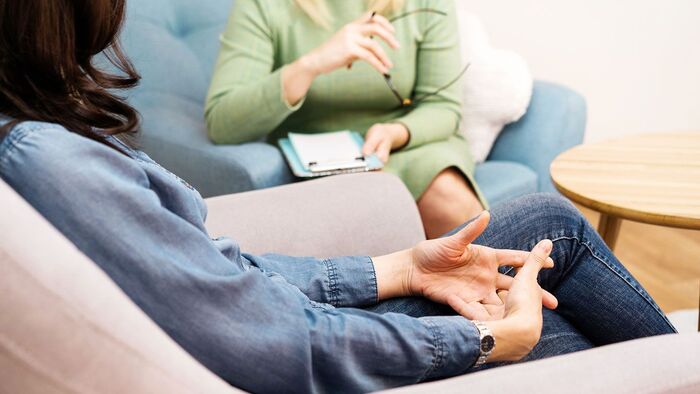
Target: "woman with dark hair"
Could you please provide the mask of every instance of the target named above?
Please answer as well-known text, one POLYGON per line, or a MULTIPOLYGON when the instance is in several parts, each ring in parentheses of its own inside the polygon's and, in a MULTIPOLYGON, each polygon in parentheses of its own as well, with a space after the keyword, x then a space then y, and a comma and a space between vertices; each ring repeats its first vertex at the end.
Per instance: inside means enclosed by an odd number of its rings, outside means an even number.
POLYGON ((125 0, 98 1, 88 0, 37 0, 17 1, 1 0, 0 5, 0 113, 12 118, 2 129, 5 133, 21 121, 40 121, 59 124, 79 135, 111 145, 104 136, 135 133, 139 124, 136 111, 108 90, 131 88, 137 84, 139 76, 114 40, 123 21, 125 0), (126 76, 119 76, 108 74, 94 67, 92 63, 93 57, 106 49, 105 56, 126 76))
POLYGON ((187 184, 120 140, 137 130, 136 112, 110 90, 133 86, 138 77, 115 43, 124 12, 123 0, 1 0, 0 7, 0 108, 3 137, 0 143, 0 176, 71 240, 82 251, 98 264, 155 322, 203 364, 235 386, 254 392, 352 392, 369 391, 462 374, 519 360, 531 360, 641 337, 675 332, 665 316, 572 205, 555 196, 531 195, 484 213, 447 237, 422 242, 410 249, 375 258, 364 256, 317 259, 275 255, 255 256, 242 253, 233 239, 210 239, 204 225, 206 207, 200 195, 187 184), (93 57, 103 51, 126 76, 109 75, 93 67, 93 57))

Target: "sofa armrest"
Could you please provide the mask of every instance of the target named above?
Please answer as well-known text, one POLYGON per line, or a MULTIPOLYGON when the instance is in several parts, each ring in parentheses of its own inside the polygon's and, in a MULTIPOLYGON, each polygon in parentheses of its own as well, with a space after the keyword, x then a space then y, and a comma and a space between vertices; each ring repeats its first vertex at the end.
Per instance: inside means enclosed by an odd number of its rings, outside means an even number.
POLYGON ((521 120, 506 127, 497 140, 487 160, 496 160, 513 161, 526 165, 534 170, 538 176, 538 188, 540 192, 555 192, 549 173, 549 167, 554 158, 567 149, 579 144, 583 141, 586 125, 586 104, 584 98, 577 93, 565 87, 546 82, 536 81, 531 102, 528 110, 521 120))
POLYGON ((156 161, 191 184, 205 197, 222 195, 270 187, 293 182, 294 178, 289 169, 279 149, 272 145, 261 142, 248 143, 239 145, 215 145, 208 139, 200 108, 196 103, 156 92, 137 91, 131 101, 138 107, 142 114, 143 120, 138 142, 141 148, 156 161))
POLYGON ((292 183, 294 178, 279 150, 272 145, 260 142, 235 145, 192 144, 160 138, 156 135, 142 138, 143 148, 154 160, 190 183, 205 197, 210 197, 237 193, 292 183))
POLYGON ((570 393, 695 393, 700 392, 700 358, 700 333, 657 336, 631 341, 537 361, 488 370, 455 378, 388 391, 397 394, 447 393, 570 393))
POLYGON ((323 257, 346 255, 380 255, 410 247, 425 238, 418 210, 412 197, 401 181, 395 176, 384 173, 365 173, 336 176, 263 190, 218 197, 207 200, 209 211, 207 226, 211 236, 228 236, 239 242, 243 251, 256 254, 277 253, 323 257))

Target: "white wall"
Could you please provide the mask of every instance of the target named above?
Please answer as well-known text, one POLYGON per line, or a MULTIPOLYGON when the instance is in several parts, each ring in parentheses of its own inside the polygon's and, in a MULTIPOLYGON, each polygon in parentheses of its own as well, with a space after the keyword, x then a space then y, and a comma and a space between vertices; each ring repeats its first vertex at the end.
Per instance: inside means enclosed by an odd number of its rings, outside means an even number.
POLYGON ((483 22, 495 47, 513 49, 526 58, 536 78, 563 83, 579 91, 586 97, 589 107, 587 141, 596 141, 610 137, 633 133, 695 130, 700 132, 700 0, 455 0, 467 2, 483 22))

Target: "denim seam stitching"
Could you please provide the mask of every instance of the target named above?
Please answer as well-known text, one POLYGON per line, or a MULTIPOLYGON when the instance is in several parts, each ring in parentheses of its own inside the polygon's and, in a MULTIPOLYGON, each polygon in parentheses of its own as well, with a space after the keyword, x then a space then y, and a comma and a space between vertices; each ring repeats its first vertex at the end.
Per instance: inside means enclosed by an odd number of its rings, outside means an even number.
POLYGON ((326 267, 329 284, 329 303, 334 306, 337 307, 339 303, 339 290, 337 284, 337 271, 335 265, 331 259, 324 259, 323 261, 326 267))
MULTIPOLYGON (((640 291, 630 280, 627 276, 617 270, 603 258, 594 252, 592 248, 587 241, 583 241, 575 236, 560 236, 552 240, 553 243, 562 240, 574 240, 580 244, 578 245, 583 245, 592 257, 602 263, 608 270, 612 272, 621 279, 650 305, 666 322, 675 332, 675 329, 666 316, 650 298, 646 292, 647 291, 640 291)), ((562 277, 567 276, 570 270, 574 268, 572 264, 562 275, 562 277)))
POLYGON ((568 337, 579 337, 580 333, 557 333, 555 334, 551 334, 543 336, 540 337, 540 341, 544 340, 545 339, 557 338, 568 337))
POLYGON ((369 268, 371 277, 370 286, 373 295, 370 301, 373 305, 379 302, 378 291, 378 284, 377 280, 376 271, 374 267, 374 263, 371 257, 368 257, 369 268))
POLYGON ((444 357, 443 353, 444 351, 444 345, 443 341, 442 334, 438 326, 430 319, 426 319, 425 322, 429 330, 433 337, 433 345, 435 349, 432 356, 431 365, 428 369, 419 380, 419 382, 425 381, 428 378, 439 368, 443 361, 444 357))
POLYGON ((0 168, 3 168, 11 159, 15 153, 18 147, 22 140, 28 136, 34 129, 25 127, 21 128, 18 127, 14 129, 9 133, 7 135, 0 145, 1 148, 3 148, 0 152, 0 168))

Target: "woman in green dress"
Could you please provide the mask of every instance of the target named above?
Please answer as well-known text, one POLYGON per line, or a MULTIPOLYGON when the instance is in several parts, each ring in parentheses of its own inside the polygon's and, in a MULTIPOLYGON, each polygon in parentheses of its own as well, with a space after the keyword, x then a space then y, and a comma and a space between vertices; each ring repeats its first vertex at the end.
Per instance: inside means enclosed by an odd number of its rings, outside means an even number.
POLYGON ((437 237, 479 213, 487 205, 473 178, 474 165, 467 143, 457 131, 461 116, 460 83, 452 83, 462 70, 455 5, 451 0, 237 0, 225 32, 221 35, 221 48, 207 100, 206 117, 210 138, 218 144, 237 144, 265 137, 273 144, 289 132, 318 133, 346 129, 358 131, 365 136, 364 154, 376 154, 385 164, 385 170, 400 177, 416 199, 428 238, 437 237), (402 98, 424 98, 414 103, 402 98), (392 89, 384 78, 391 74, 392 89))

